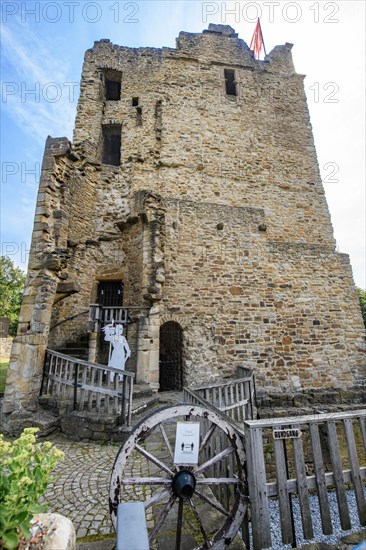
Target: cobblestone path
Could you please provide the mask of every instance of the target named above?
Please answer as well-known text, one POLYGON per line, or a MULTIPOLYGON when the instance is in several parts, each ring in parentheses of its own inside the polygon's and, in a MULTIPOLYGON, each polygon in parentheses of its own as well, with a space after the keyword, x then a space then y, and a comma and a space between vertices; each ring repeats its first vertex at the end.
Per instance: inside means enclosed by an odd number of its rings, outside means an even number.
MULTIPOLYGON (((73 522, 78 539, 86 536, 115 534, 110 517, 108 504, 110 479, 113 465, 121 445, 117 443, 101 443, 88 440, 76 441, 69 438, 60 432, 45 437, 65 453, 65 459, 57 465, 54 471, 55 481, 50 485, 43 500, 51 512, 57 512, 67 517, 73 522)), ((146 461, 142 456, 132 464, 130 475, 135 476, 149 475, 149 468, 146 461)), ((169 403, 180 402, 182 398, 181 392, 167 392, 163 395, 169 403)), ((147 524, 149 528, 153 525, 153 518, 151 512, 147 512, 147 524)), ((131 500, 141 500, 141 495, 135 489, 135 495, 130 494, 131 500)), ((147 489, 145 498, 150 495, 147 489)))
POLYGON ((45 503, 49 506, 49 511, 57 512, 69 518, 73 523, 76 530, 77 538, 92 535, 114 533, 109 513, 108 502, 110 477, 113 464, 119 449, 119 444, 103 444, 87 441, 73 441, 58 433, 48 436, 46 440, 50 441, 65 453, 65 460, 59 463, 54 472, 55 481, 50 485, 44 498, 45 503))

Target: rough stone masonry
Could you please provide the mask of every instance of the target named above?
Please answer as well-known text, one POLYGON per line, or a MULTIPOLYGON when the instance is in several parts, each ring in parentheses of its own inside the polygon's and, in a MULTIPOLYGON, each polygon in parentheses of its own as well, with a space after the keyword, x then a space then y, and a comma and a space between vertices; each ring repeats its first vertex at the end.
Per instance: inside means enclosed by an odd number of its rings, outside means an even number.
POLYGON ((137 380, 158 389, 160 384, 169 389, 217 381, 235 375, 238 364, 255 370, 258 393, 280 395, 298 392, 341 392, 346 400, 363 399, 365 385, 364 330, 348 256, 337 252, 318 165, 302 76, 294 71, 290 44, 276 46, 263 61, 256 61, 248 47, 229 25, 211 25, 201 33, 180 32, 175 48, 127 48, 100 39, 85 55, 73 143, 64 138, 47 138, 37 202, 28 275, 18 333, 13 346, 3 407, 6 416, 34 408, 38 399, 46 347, 56 350, 87 335, 90 360, 105 361, 101 338, 91 326, 88 315, 89 305, 99 303, 101 285, 116 283, 123 285, 123 301, 114 304, 129 308, 129 343, 133 352, 128 368, 136 372, 137 380))

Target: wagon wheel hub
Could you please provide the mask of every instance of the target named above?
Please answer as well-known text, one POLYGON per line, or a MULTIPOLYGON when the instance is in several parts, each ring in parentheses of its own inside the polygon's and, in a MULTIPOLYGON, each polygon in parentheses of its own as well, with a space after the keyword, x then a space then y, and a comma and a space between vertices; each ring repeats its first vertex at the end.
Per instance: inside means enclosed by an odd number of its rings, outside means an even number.
POLYGON ((185 470, 180 470, 174 477, 172 483, 172 488, 175 495, 180 498, 187 500, 191 499, 194 493, 196 485, 196 481, 195 477, 192 472, 185 470))

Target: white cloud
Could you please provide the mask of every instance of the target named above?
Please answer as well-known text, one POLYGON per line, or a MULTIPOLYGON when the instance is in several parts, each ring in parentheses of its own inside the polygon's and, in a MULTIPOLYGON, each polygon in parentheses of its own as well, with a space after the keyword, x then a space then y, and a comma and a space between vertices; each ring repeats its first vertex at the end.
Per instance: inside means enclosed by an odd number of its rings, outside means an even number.
POLYGON ((22 23, 21 27, 16 19, 13 26, 3 27, 1 40, 3 49, 3 63, 7 65, 7 80, 2 83, 3 100, 3 108, 19 127, 43 144, 46 135, 54 133, 71 136, 72 132, 73 120, 75 116, 77 95, 72 93, 75 89, 70 84, 67 67, 63 59, 58 59, 40 40, 27 24, 22 23))

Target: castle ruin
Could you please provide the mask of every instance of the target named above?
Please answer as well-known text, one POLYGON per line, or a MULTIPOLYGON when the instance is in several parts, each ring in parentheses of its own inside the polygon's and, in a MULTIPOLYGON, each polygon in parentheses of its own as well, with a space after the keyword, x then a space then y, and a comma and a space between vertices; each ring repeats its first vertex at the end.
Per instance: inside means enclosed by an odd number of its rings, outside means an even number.
POLYGON ((234 376, 237 366, 254 369, 259 396, 317 392, 327 395, 341 392, 345 400, 362 399, 366 370, 362 353, 363 325, 348 256, 337 252, 318 165, 302 76, 295 72, 290 44, 276 46, 263 61, 255 60, 249 48, 229 25, 211 25, 201 33, 180 32, 175 48, 128 48, 100 39, 85 55, 73 140, 47 137, 35 216, 28 275, 20 317, 19 331, 13 345, 3 408, 6 416, 35 408, 40 390, 46 348, 59 350, 73 342, 85 342, 88 361, 106 362, 101 328, 112 317, 125 324, 132 353, 126 368, 136 373, 137 382, 148 384, 154 389, 177 389, 234 376))

